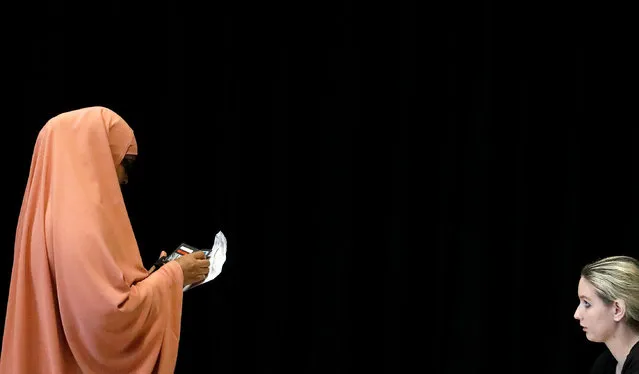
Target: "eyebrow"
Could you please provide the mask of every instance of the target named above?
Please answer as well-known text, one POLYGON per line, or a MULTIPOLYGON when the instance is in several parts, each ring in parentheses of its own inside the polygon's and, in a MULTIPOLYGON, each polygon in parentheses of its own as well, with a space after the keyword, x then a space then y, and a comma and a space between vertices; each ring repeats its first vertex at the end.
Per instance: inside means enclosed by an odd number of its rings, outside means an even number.
POLYGON ((582 295, 579 295, 579 298, 583 299, 590 300, 590 298, 586 296, 582 295))

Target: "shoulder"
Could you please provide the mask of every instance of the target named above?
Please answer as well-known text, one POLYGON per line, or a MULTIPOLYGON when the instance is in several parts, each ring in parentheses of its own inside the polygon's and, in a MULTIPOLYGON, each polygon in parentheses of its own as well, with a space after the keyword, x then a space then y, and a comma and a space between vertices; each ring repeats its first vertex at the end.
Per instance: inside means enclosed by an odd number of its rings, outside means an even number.
POLYGON ((624 364, 624 369, 623 374, 639 374, 639 343, 636 343, 628 355, 624 364))
POLYGON ((613 374, 615 373, 616 361, 608 349, 605 349, 596 359, 593 364, 591 369, 590 374, 606 374, 610 373, 613 374))

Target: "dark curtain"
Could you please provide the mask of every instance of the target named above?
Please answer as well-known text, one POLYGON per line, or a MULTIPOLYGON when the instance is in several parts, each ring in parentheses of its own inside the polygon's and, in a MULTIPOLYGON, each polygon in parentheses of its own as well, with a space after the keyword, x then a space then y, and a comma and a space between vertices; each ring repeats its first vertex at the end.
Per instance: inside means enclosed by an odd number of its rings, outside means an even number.
POLYGON ((5 291, 10 278, 14 232, 35 138, 40 127, 54 114, 83 106, 104 105, 122 115, 135 130, 141 153, 124 195, 144 260, 150 265, 162 249, 170 251, 183 242, 199 247, 211 246, 216 232, 222 230, 228 239, 228 258, 220 277, 185 294, 181 343, 177 372, 251 373, 352 373, 367 372, 492 373, 502 368, 511 373, 585 373, 604 345, 587 342, 572 316, 578 302, 576 292, 580 269, 587 262, 610 254, 637 254, 634 132, 632 40, 625 8, 602 5, 597 10, 581 3, 461 2, 309 2, 205 3, 108 1, 104 2, 9 4, 5 13, 4 58, 5 186, 2 236, 5 291))

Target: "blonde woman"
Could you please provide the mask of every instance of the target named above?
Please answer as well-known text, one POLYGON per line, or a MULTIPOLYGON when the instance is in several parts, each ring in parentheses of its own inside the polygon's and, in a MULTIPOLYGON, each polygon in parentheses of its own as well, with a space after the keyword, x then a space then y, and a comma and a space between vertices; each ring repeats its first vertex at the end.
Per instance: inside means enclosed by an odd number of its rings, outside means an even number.
POLYGON ((639 374, 639 260, 626 256, 615 256, 602 259, 582 267, 581 275, 578 286, 578 295, 580 302, 573 317, 578 320, 589 341, 604 343, 607 348, 596 360, 591 370, 591 374, 639 374))

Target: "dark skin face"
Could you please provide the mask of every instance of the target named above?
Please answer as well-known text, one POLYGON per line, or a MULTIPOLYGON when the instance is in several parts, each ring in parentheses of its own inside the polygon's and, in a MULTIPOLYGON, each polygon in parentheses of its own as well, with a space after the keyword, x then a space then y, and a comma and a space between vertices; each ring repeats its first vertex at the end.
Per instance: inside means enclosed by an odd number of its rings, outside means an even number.
POLYGON ((135 155, 125 155, 123 161, 116 167, 116 171, 118 178, 120 184, 128 184, 128 171, 131 167, 136 157, 135 155))

